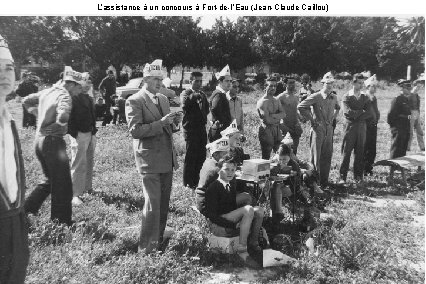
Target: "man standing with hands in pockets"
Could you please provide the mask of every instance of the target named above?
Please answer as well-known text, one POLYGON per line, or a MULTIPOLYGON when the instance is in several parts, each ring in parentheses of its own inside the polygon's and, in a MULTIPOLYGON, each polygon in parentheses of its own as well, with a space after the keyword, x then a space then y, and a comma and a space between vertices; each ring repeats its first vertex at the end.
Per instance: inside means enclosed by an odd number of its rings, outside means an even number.
POLYGON ((133 146, 137 169, 142 176, 142 185, 145 201, 143 210, 139 249, 148 254, 155 249, 159 249, 163 240, 163 235, 166 225, 172 183, 173 169, 178 167, 175 150, 173 143, 173 133, 182 119, 182 115, 178 113, 170 113, 170 107, 167 97, 159 93, 163 77, 161 67, 163 61, 158 59, 150 64, 146 64, 143 70, 145 85, 139 92, 134 94, 127 99, 125 109, 129 130, 133 138, 133 146))

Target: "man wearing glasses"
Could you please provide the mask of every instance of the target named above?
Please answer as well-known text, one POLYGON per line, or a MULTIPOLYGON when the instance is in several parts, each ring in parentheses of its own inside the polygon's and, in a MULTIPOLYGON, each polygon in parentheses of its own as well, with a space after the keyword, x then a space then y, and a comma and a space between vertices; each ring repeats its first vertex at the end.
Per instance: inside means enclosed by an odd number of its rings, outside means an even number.
POLYGON ((310 139, 311 155, 311 161, 319 175, 320 183, 322 187, 326 187, 328 184, 328 180, 330 169, 333 150, 333 121, 338 115, 340 108, 336 95, 333 90, 333 86, 334 78, 330 71, 323 76, 322 83, 323 83, 323 87, 320 91, 310 95, 297 106, 299 112, 305 121, 311 121, 311 135, 310 139), (313 110, 313 114, 311 111, 311 106, 313 110))
POLYGON ((239 91, 239 80, 233 77, 232 81, 232 85, 230 90, 227 95, 227 96, 229 103, 232 120, 236 120, 238 130, 243 133, 244 133, 243 115, 243 105, 241 97, 237 96, 237 95, 239 91))

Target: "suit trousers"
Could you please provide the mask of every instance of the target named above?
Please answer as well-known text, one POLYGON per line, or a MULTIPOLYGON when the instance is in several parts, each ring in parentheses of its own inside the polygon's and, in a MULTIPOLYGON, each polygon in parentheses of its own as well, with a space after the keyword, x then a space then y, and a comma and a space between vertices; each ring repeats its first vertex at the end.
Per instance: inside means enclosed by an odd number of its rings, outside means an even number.
POLYGON ((412 141, 414 135, 414 131, 416 132, 417 138, 418 146, 421 151, 425 151, 424 135, 420 119, 420 114, 418 110, 412 110, 411 113, 410 128, 410 132, 409 137, 408 146, 407 150, 409 151, 411 147, 412 141))
POLYGON ((186 147, 186 151, 183 170, 183 185, 186 186, 188 185, 189 187, 194 188, 198 185, 200 173, 203 164, 206 158, 206 152, 207 136, 206 131, 201 130, 198 132, 185 135, 186 147))
POLYGON ((78 132, 77 136, 76 138, 70 137, 71 155, 71 174, 73 189, 73 196, 80 196, 84 193, 92 189, 92 183, 94 160, 94 155, 96 144, 96 136, 89 132, 78 132))
POLYGON ((47 197, 51 194, 51 220, 58 219, 59 223, 71 224, 72 212, 72 183, 70 171, 69 160, 66 151, 66 143, 62 137, 48 136, 36 137, 36 155, 42 167, 44 178, 31 193, 25 201, 25 211, 36 214, 47 197))
POLYGON ((377 125, 375 124, 373 125, 367 125, 366 130, 366 139, 364 149, 364 172, 368 173, 372 172, 375 159, 376 155, 377 133, 377 125))
POLYGON ((319 176, 320 184, 324 186, 328 184, 328 180, 331 164, 331 160, 333 152, 333 129, 332 125, 318 125, 315 129, 311 128, 310 139, 311 161, 315 169, 319 176))
POLYGON ((392 143, 391 141, 390 157, 391 159, 405 156, 407 151, 409 136, 409 127, 408 122, 405 128, 403 125, 401 125, 397 127, 391 127, 392 143))
POLYGON ((160 245, 162 241, 162 237, 166 226, 172 182, 173 172, 172 171, 165 173, 160 173, 156 174, 146 173, 141 174, 142 176, 142 185, 145 201, 142 213, 142 221, 139 245, 139 249, 141 250, 145 249, 145 253, 149 253, 160 245))
POLYGON ((29 259, 28 228, 24 211, 23 211, 18 214, 0 219, 0 283, 5 284, 23 284, 25 281, 26 272, 29 259))
POLYGON ((359 180, 363 180, 364 162, 364 148, 366 137, 366 122, 359 122, 357 123, 350 123, 346 125, 345 133, 343 138, 342 145, 342 161, 340 169, 340 175, 343 180, 346 180, 348 170, 352 151, 354 151, 354 160, 353 167, 354 179, 359 180))

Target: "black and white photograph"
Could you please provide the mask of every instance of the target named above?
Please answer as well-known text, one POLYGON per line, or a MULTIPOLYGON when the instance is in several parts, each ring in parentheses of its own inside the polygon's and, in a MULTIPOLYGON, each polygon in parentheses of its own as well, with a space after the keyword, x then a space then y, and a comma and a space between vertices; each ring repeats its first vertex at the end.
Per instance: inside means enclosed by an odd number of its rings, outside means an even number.
POLYGON ((333 14, 333 2, 230 2, 226 3, 182 2, 101 2, 89 4, 73 16, 59 3, 51 4, 55 13, 13 9, 0 15, 0 284, 91 283, 117 284, 160 283, 425 283, 425 14, 349 14, 354 3, 348 3, 348 14, 333 14))

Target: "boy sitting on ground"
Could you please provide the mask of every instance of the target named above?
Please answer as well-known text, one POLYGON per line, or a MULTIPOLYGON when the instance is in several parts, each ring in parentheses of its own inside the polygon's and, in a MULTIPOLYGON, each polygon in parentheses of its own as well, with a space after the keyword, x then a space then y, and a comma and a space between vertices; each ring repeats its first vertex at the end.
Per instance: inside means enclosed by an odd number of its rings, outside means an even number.
MULTIPOLYGON (((206 217, 205 206, 205 192, 209 185, 219 177, 219 172, 220 168, 217 167, 217 162, 221 159, 227 154, 229 154, 234 157, 235 160, 238 160, 237 155, 234 150, 231 150, 229 146, 229 140, 226 138, 221 138, 206 145, 206 147, 210 153, 208 158, 204 162, 202 167, 200 171, 200 177, 198 185, 195 191, 196 195, 197 209, 206 217)), ((247 205, 252 203, 252 199, 249 193, 245 192, 245 186, 244 182, 237 181, 237 205, 240 206, 247 205)))
POLYGON ((216 164, 219 169, 219 177, 209 185, 205 193, 206 216, 211 221, 210 228, 212 233, 217 236, 224 237, 231 237, 239 234, 239 244, 236 252, 243 252, 247 251, 251 257, 259 263, 263 258, 263 253, 259 243, 259 233, 262 225, 264 213, 263 208, 246 205, 242 207, 237 207, 237 198, 235 173, 237 166, 235 159, 232 155, 226 155, 216 164))

